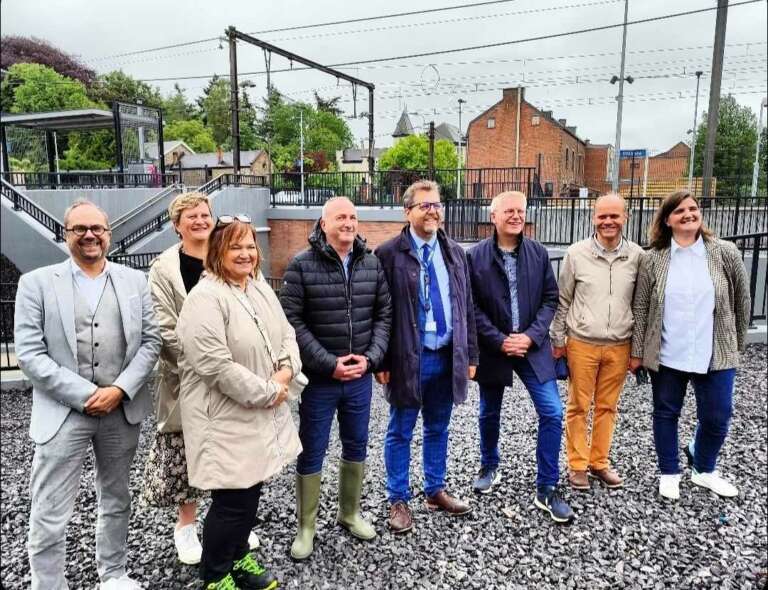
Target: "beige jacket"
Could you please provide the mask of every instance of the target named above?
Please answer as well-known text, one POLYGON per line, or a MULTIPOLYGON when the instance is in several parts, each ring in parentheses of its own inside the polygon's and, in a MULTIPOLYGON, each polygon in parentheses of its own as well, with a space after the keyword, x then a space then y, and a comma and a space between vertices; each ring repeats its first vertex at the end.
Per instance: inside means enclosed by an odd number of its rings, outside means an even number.
MULTIPOLYGON (((710 370, 721 370, 739 367, 739 353, 745 349, 750 313, 749 279, 738 249, 734 244, 718 239, 704 239, 708 266, 715 291, 713 349, 710 370)), ((638 281, 633 306, 636 323, 632 339, 632 357, 643 358, 643 366, 654 371, 658 371, 660 353, 665 290, 670 263, 670 247, 660 250, 650 250, 645 256, 638 275, 638 281)))
POLYGON ((154 402, 157 427, 160 432, 181 432, 180 410, 178 405, 179 383, 177 360, 180 348, 175 331, 179 313, 187 295, 181 273, 179 252, 181 247, 180 243, 167 249, 152 262, 148 280, 153 300, 155 313, 160 329, 162 340, 162 345, 155 385, 155 397, 154 402))
POLYGON ((278 361, 278 367, 289 366, 295 376, 299 374, 301 366, 294 330, 287 320, 274 292, 260 274, 258 280, 248 282, 247 295, 253 311, 237 298, 235 287, 205 275, 189 294, 179 317, 177 333, 181 347, 179 366, 181 381, 181 413, 190 486, 202 489, 245 489, 270 478, 295 459, 302 449, 288 403, 272 408, 268 407, 277 395, 278 385, 270 379, 275 370, 264 339, 253 318, 252 312, 261 320, 278 361))
POLYGON ((566 337, 597 345, 614 345, 630 341, 634 322, 632 304, 636 278, 643 252, 640 246, 624 239, 617 255, 609 257, 600 251, 592 237, 570 245, 561 266, 559 281, 559 305, 550 328, 550 336, 553 346, 565 346, 566 337))

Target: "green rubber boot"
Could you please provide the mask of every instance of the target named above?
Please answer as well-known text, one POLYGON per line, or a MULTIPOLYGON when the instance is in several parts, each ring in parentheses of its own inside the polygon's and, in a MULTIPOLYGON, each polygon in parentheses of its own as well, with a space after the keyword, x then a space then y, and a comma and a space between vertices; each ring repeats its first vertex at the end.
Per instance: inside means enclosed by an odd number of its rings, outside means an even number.
POLYGON ((370 541, 376 537, 376 532, 373 526, 360 516, 360 502, 365 463, 361 462, 351 462, 341 459, 339 473, 339 507, 336 521, 345 528, 354 536, 363 540, 370 541))
POLYGON ((313 551, 313 541, 315 536, 317 515, 321 485, 321 472, 308 475, 297 475, 296 484, 296 493, 298 528, 296 536, 291 547, 291 558, 298 560, 303 560, 310 556, 313 551))

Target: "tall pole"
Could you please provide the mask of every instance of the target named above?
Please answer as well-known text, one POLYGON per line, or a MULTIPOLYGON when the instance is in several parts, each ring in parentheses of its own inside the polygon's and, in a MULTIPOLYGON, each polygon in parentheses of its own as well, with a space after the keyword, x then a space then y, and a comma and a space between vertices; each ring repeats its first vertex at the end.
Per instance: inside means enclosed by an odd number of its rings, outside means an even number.
POLYGON ((458 102, 459 111, 458 109, 459 137, 458 153, 457 174, 457 183, 456 192, 457 198, 461 198, 461 171, 463 167, 462 148, 463 137, 462 128, 462 106, 466 101, 459 97, 458 102))
POLYGON ((304 145, 303 122, 303 110, 300 110, 300 172, 301 192, 301 196, 302 202, 306 202, 305 199, 305 191, 304 168, 304 145))
POLYGON ((688 190, 693 191, 693 175, 695 154, 697 137, 697 125, 698 121, 697 119, 698 109, 699 93, 700 79, 703 72, 698 70, 695 74, 697 78, 696 91, 693 126, 692 129, 692 140, 691 145, 689 166, 688 185, 688 190))
POLYGON ((756 152, 753 167, 753 173, 751 191, 751 197, 755 198, 757 194, 757 190, 759 170, 759 159, 761 144, 763 121, 763 112, 768 105, 768 98, 763 98, 760 107, 757 130, 756 152))
POLYGON ((703 163, 703 187, 702 196, 711 197, 713 167, 716 138, 719 116, 719 108, 722 76, 728 5, 728 0, 718 0, 712 66, 707 125, 707 133, 703 163))
POLYGON ((428 164, 429 179, 433 181, 434 177, 434 121, 430 121, 429 126, 428 137, 429 141, 428 164))
POLYGON ((619 174, 622 124, 623 104, 623 89, 625 78, 626 44, 627 34, 628 4, 629 0, 625 0, 624 21, 623 27, 621 61, 620 67, 619 86, 617 101, 617 117, 615 139, 614 165, 612 183, 612 188, 613 192, 618 192, 619 188, 619 174))
POLYGON ((370 191, 369 198, 373 198, 373 190, 375 166, 374 155, 374 88, 369 88, 368 125, 368 168, 370 179, 370 191))
POLYGON ((234 27, 229 27, 226 32, 228 37, 229 43, 230 79, 231 109, 231 122, 232 154, 233 171, 236 175, 240 173, 240 144, 239 121, 239 99, 238 82, 236 36, 234 27))

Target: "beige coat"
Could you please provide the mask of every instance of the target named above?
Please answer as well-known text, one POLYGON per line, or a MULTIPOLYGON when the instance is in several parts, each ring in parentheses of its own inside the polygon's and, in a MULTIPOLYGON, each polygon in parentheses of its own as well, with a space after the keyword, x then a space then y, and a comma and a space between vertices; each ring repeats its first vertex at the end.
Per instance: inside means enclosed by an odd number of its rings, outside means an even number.
MULTIPOLYGON (((181 413, 190 486, 202 489, 244 489, 268 479, 297 457, 302 449, 288 404, 284 402, 275 408, 268 407, 277 395, 278 385, 270 379, 275 370, 264 339, 253 318, 252 313, 237 297, 235 287, 205 275, 189 294, 179 317, 177 333, 182 350, 178 360, 181 382, 181 413)), ((280 367, 288 366, 298 376, 301 366, 294 330, 287 320, 274 292, 260 274, 258 280, 249 282, 247 296, 255 313, 265 328, 280 367)))
POLYGON ((550 336, 554 346, 565 346, 566 337, 597 345, 615 345, 630 342, 634 323, 632 304, 636 278, 644 251, 636 244, 624 239, 618 253, 612 256, 603 254, 597 247, 592 237, 569 246, 562 264, 558 283, 559 291, 559 301, 558 308, 550 328, 550 336))
MULTIPOLYGON (((744 351, 750 314, 750 304, 749 279, 739 251, 733 243, 718 239, 704 238, 708 266, 715 292, 715 301, 713 335, 713 352, 709 370, 714 371, 739 367, 739 353, 744 351)), ((653 249, 647 252, 641 264, 633 306, 636 323, 632 341, 632 357, 643 358, 643 366, 654 371, 658 371, 660 353, 665 291, 670 262, 670 247, 660 250, 653 249)))
POLYGON ((179 252, 181 247, 181 242, 167 249, 152 262, 148 279, 154 305, 154 309, 163 341, 155 385, 155 415, 157 427, 160 432, 181 432, 181 420, 178 402, 179 392, 179 382, 177 362, 180 348, 175 331, 179 313, 187 295, 181 273, 179 252))

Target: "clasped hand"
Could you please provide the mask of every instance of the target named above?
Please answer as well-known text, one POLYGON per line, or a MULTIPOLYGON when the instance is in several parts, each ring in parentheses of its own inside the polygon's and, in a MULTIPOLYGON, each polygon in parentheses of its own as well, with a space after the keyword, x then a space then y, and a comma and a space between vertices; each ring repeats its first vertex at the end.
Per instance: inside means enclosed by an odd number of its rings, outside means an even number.
POLYGON ((519 334, 511 334, 502 341, 501 351, 508 356, 524 357, 525 355, 532 344, 532 339, 525 334, 521 333, 519 334))
POLYGON ((283 367, 274 373, 271 378, 273 382, 277 383, 279 387, 278 392, 274 400, 268 407, 272 408, 278 406, 287 400, 288 396, 288 388, 293 376, 291 369, 287 367, 283 367))
POLYGON ((84 405, 84 410, 86 414, 93 416, 104 416, 108 414, 118 407, 123 398, 124 394, 123 390, 116 386, 108 386, 106 387, 98 387, 84 405))
POLYGON ((335 369, 332 376, 335 379, 341 381, 348 381, 356 379, 362 376, 368 370, 368 361, 364 355, 348 354, 337 358, 335 369))

